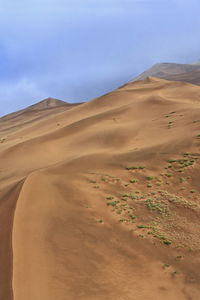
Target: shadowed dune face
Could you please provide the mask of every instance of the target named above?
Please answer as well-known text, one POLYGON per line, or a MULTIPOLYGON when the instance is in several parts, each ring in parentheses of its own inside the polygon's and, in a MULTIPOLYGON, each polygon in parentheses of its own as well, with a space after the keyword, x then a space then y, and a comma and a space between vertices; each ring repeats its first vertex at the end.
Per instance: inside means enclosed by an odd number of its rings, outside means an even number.
POLYGON ((199 166, 200 160, 199 143, 200 88, 186 83, 168 81, 150 77, 143 81, 130 83, 115 91, 102 97, 66 110, 59 106, 31 111, 25 111, 0 120, 0 174, 1 184, 0 199, 1 227, 0 234, 4 245, 0 252, 0 262, 4 271, 0 277, 0 299, 13 300, 98 299, 141 300, 146 299, 181 300, 198 299, 200 290, 199 256, 200 202, 199 166))

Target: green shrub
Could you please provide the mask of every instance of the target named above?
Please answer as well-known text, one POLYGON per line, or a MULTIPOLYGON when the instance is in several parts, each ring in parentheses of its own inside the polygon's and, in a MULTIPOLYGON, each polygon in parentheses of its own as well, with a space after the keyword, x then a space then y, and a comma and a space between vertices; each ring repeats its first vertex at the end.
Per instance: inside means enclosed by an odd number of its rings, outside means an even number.
POLYGON ((125 219, 120 219, 119 222, 130 222, 130 220, 123 218, 125 219))
POLYGON ((177 159, 169 159, 168 162, 171 163, 177 162, 177 159))
POLYGON ((168 177, 172 177, 174 175, 171 173, 166 173, 165 175, 168 177))
POLYGON ((149 180, 154 180, 156 178, 153 176, 147 176, 146 179, 149 180))
POLYGON ((172 242, 168 240, 164 240, 163 243, 166 245, 171 245, 172 243, 172 242))
POLYGON ((144 166, 130 166, 125 168, 128 170, 132 170, 141 169, 141 170, 145 168, 144 166))
POLYGON ((140 225, 138 225, 137 228, 141 229, 145 228, 149 228, 150 227, 142 224, 140 225))
POLYGON ((153 185, 151 184, 147 184, 148 189, 149 188, 153 187, 153 185))
POLYGON ((105 198, 108 200, 113 200, 115 198, 113 196, 109 196, 105 198))
POLYGON ((137 183, 138 181, 138 179, 131 179, 130 182, 133 183, 137 183))
POLYGON ((123 197, 129 197, 129 194, 126 193, 121 196, 123 197))
POLYGON ((138 217, 130 213, 127 215, 133 220, 137 218, 138 217))
POLYGON ((182 183, 186 181, 187 180, 183 177, 180 178, 180 183, 182 183))
POLYGON ((196 193, 197 191, 194 189, 189 192, 193 193, 196 193))
POLYGON ((90 183, 96 183, 96 180, 90 180, 90 183))
POLYGON ((95 220, 99 223, 103 223, 103 220, 101 219, 95 220))
POLYGON ((114 201, 110 202, 107 202, 107 205, 110 206, 115 206, 119 203, 121 202, 119 201, 114 201))

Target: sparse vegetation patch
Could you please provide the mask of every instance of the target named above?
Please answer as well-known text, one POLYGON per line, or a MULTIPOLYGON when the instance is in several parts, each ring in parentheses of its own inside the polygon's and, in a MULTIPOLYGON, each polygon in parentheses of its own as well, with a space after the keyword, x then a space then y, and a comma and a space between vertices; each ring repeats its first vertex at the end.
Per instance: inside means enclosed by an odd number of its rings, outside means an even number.
POLYGON ((125 168, 128 170, 141 170, 145 169, 145 166, 129 166, 125 168))

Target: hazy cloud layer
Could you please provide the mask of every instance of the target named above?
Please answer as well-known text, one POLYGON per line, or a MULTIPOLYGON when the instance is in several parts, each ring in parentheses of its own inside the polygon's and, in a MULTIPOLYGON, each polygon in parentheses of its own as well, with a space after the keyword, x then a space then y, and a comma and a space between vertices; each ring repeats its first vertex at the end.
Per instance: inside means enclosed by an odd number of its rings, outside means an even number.
POLYGON ((124 83, 156 62, 171 61, 187 63, 200 59, 200 38, 199 34, 200 22, 199 14, 200 8, 200 1, 174 0, 94 0, 28 0, 9 0, 0 2, 0 111, 0 115, 16 110, 50 96, 73 102, 87 100, 105 93, 124 83))

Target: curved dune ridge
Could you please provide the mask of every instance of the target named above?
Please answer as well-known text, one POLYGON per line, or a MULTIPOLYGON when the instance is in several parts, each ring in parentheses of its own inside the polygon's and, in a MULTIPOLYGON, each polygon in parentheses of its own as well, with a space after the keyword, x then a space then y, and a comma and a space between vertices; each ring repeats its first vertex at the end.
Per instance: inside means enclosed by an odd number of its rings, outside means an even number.
POLYGON ((169 81, 152 77, 144 80, 130 83, 109 94, 91 101, 70 108, 64 105, 46 105, 30 111, 30 109, 0 119, 0 178, 1 182, 0 195, 0 266, 0 299, 5 300, 124 300, 178 300, 198 299, 200 291, 200 266, 199 262, 200 242, 200 168, 200 87, 186 83, 169 81))

